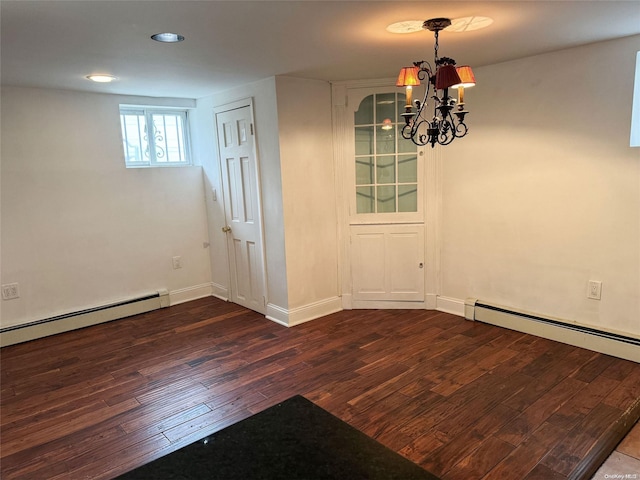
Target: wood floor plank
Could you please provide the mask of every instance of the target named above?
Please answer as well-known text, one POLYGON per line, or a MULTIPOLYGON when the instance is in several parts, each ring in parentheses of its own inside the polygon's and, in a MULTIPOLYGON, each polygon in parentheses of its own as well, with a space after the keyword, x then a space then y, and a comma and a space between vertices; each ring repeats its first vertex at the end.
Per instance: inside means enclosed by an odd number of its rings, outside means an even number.
POLYGON ((603 400, 605 404, 616 407, 622 410, 626 410, 640 398, 640 371, 637 369, 633 369, 629 373, 620 383, 616 389, 608 394, 603 400))
POLYGON ((247 417, 299 393, 389 447, 441 475, 443 480, 504 478, 565 479, 633 399, 640 395, 640 365, 634 363, 440 312, 415 310, 345 310, 289 329, 239 306, 210 297, 152 312, 0 349, 0 476, 4 479, 109 479, 247 417))
POLYGON ((39 472, 46 472, 48 467, 52 470, 51 474, 55 475, 56 465, 61 464, 65 467, 60 469, 60 473, 67 471, 66 460, 82 454, 85 446, 99 446, 103 442, 115 438, 122 438, 127 434, 117 426, 103 427, 93 426, 92 428, 66 435, 42 445, 35 446, 4 457, 3 461, 10 468, 3 468, 3 478, 31 478, 35 479, 42 478, 48 478, 47 475, 39 477, 39 472))
POLYGON ((617 380, 622 381, 626 378, 632 373, 637 370, 637 364, 633 362, 628 360, 623 360, 617 359, 607 367, 602 373, 603 376, 617 380))
POLYGON ((599 353, 594 353, 593 357, 578 369, 573 376, 578 380, 589 383, 599 376, 610 366, 616 361, 613 357, 599 353))
POLYGON ((581 390, 585 387, 586 383, 580 381, 569 377, 566 381, 559 383, 553 387, 527 408, 519 415, 497 432, 496 437, 515 446, 517 446, 569 400, 573 397, 581 394, 581 390))
POLYGON ((517 355, 517 352, 508 349, 496 350, 492 347, 488 353, 479 356, 477 359, 472 358, 468 359, 471 362, 458 370, 452 371, 432 390, 443 395, 448 396, 481 376, 517 355))
POLYGON ((188 437, 199 438, 219 430, 225 427, 233 424, 252 415, 252 412, 247 409, 241 410, 234 408, 228 408, 223 407, 210 411, 191 420, 183 424, 168 429, 163 432, 164 436, 172 442, 176 442, 188 437))
POLYGON ((614 423, 616 419, 620 417, 622 413, 619 409, 603 404, 599 404, 585 417, 583 421, 570 432, 552 449, 546 455, 542 464, 559 473, 568 476, 574 468, 593 446, 606 429, 602 427, 609 426, 614 423))
POLYGON ((453 468, 446 473, 447 480, 461 480, 478 479, 483 477, 493 468, 508 455, 512 452, 515 447, 492 436, 483 441, 479 447, 455 464, 453 468))
POLYGON ((113 417, 123 412, 133 409, 139 405, 135 399, 131 399, 114 406, 108 406, 99 402, 82 407, 76 412, 66 413, 58 417, 46 418, 29 426, 20 428, 16 430, 7 429, 2 431, 2 456, 9 455, 30 446, 44 444, 61 436, 61 432, 73 432, 81 429, 94 422, 107 418, 113 417))
POLYGON ((465 431, 456 437, 445 442, 438 448, 429 452, 420 459, 418 462, 431 472, 440 477, 445 476, 450 469, 460 461, 477 450, 483 443, 485 438, 481 433, 474 429, 465 431))
POLYGON ((437 438, 435 434, 430 433, 421 436, 413 440, 408 444, 398 451, 399 453, 414 462, 422 465, 422 462, 433 452, 443 445, 443 442, 437 438))
MULTIPOLYGON (((103 478, 113 478, 109 471, 104 477, 101 472, 105 469, 105 458, 116 458, 120 465, 131 460, 131 459, 138 460, 146 454, 150 453, 154 454, 171 445, 163 434, 158 434, 153 437, 148 438, 136 444, 127 446, 120 444, 120 449, 116 444, 112 454, 105 456, 99 455, 89 456, 85 456, 76 468, 60 475, 43 477, 49 480, 67 480, 71 478, 83 479, 88 478, 94 479, 103 478)), ((112 468, 113 464, 107 464, 107 468, 112 468)), ((138 466, 140 462, 130 462, 138 466)))
POLYGON ((488 474, 483 477, 486 480, 497 480, 507 478, 525 478, 534 468, 550 449, 556 446, 565 433, 562 429, 551 424, 545 423, 521 444, 492 469, 488 474))
POLYGON ((153 404, 143 406, 147 408, 139 409, 136 413, 135 418, 129 419, 120 424, 122 429, 127 433, 131 433, 142 430, 150 427, 152 432, 157 433, 190 420, 211 411, 208 406, 193 399, 191 402, 182 403, 178 406, 174 403, 158 405, 153 404))
POLYGON ((564 480, 568 477, 552 470, 546 466, 541 464, 537 464, 527 475, 523 480, 564 480))
POLYGON ((575 395, 565 404, 549 418, 549 422, 569 430, 573 429, 574 427, 612 392, 616 390, 620 382, 600 375, 595 378, 581 391, 579 395, 575 395))
MULTIPOLYGON (((4 404, 0 424, 5 425, 12 423, 17 427, 19 420, 24 420, 28 423, 32 422, 33 410, 37 408, 41 415, 46 411, 55 409, 59 412, 63 412, 66 404, 68 409, 75 410, 79 405, 79 399, 83 399, 85 404, 101 398, 86 398, 104 389, 114 388, 114 378, 109 374, 105 374, 98 377, 93 381, 81 385, 71 384, 64 386, 53 392, 30 394, 15 396, 4 404)), ((131 390, 131 384, 125 387, 131 390)))
POLYGON ((451 439, 455 438, 466 430, 474 428, 482 432, 483 436, 493 435, 506 424, 510 424, 517 417, 518 412, 504 405, 498 403, 499 399, 492 398, 488 401, 484 398, 477 402, 470 402, 464 405, 435 426, 435 430, 441 434, 439 438, 451 439))

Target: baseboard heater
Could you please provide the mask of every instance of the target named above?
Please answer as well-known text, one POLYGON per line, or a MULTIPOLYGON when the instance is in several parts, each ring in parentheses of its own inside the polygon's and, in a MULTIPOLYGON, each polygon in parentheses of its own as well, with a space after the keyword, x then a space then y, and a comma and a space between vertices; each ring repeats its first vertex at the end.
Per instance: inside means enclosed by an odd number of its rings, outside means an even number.
POLYGON ((154 293, 105 305, 85 309, 27 323, 3 328, 0 329, 0 347, 3 347, 98 324, 142 313, 169 306, 169 294, 167 290, 159 290, 154 293))
POLYGON ((615 332, 597 329, 593 327, 565 321, 490 303, 485 301, 471 298, 465 301, 465 318, 539 336, 545 338, 580 347, 633 361, 640 362, 640 338, 615 332))

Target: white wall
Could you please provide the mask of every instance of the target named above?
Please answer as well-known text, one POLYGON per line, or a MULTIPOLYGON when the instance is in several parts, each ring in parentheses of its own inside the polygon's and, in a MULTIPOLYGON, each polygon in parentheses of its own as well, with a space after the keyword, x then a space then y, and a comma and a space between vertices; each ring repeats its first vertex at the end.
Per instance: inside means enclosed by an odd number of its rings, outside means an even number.
POLYGON ((442 247, 440 295, 460 299, 472 297, 604 329, 640 335, 640 150, 628 147, 636 51, 640 50, 640 35, 476 69, 478 84, 466 94, 470 135, 443 149, 442 247), (602 281, 602 301, 586 299, 589 279, 602 281))
POLYGON ((335 310, 338 298, 337 230, 332 142, 330 85, 326 82, 285 77, 274 77, 197 101, 197 117, 196 148, 205 170, 210 229, 213 284, 222 296, 229 285, 225 235, 220 231, 225 222, 222 201, 212 201, 211 189, 222 192, 216 142, 209 132, 215 132, 214 107, 249 98, 253 100, 259 166, 261 175, 267 278, 268 316, 284 323, 291 324, 335 310))
MULTIPOLYGON (((1 283, 20 282, 21 299, 2 302, 2 327, 115 301, 162 288, 178 291, 209 283, 229 285, 220 204, 211 201, 211 187, 222 193, 214 136, 213 107, 252 96, 262 185, 269 302, 288 312, 334 296, 338 292, 335 210, 327 199, 335 196, 331 158, 328 84, 278 76, 197 101, 194 153, 207 174, 204 183, 200 167, 169 169, 124 169, 117 109, 124 97, 9 87, 2 88, 1 283), (172 270, 171 256, 182 255, 184 269, 172 270), (209 232, 203 197, 207 193, 209 232), (202 244, 211 241, 211 258, 202 244)), ((467 93, 471 134, 442 150, 441 265, 439 295, 455 299, 473 297, 609 330, 640 335, 640 152, 628 147, 634 64, 640 37, 634 36, 476 69, 479 84, 467 93), (586 299, 588 279, 603 281, 602 301, 586 299)))
POLYGON ((294 310, 314 303, 338 299, 338 262, 337 217, 331 115, 331 93, 330 84, 326 82, 281 76, 276 78, 276 86, 278 109, 286 248, 286 261, 289 290, 289 309, 294 310))
POLYGON ((2 326, 10 326, 129 298, 164 288, 174 292, 210 285, 209 253, 202 244, 208 241, 201 167, 134 169, 125 169, 121 142, 118 103, 137 103, 137 98, 64 91, 2 87, 1 279, 2 284, 19 282, 20 298, 2 302, 2 326), (183 269, 172 269, 172 256, 182 256, 183 269))

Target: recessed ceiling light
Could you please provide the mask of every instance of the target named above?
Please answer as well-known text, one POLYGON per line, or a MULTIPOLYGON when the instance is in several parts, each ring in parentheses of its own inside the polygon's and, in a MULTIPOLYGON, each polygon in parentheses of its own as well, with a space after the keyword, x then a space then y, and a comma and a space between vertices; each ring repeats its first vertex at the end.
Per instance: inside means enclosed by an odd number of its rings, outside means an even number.
POLYGON ((185 38, 184 36, 174 33, 170 33, 160 33, 152 35, 151 38, 156 41, 166 43, 175 43, 183 41, 185 38))
MULTIPOLYGON (((443 30, 459 33, 471 31, 485 28, 493 23, 493 19, 488 17, 478 16, 470 16, 451 20, 451 25, 443 30)), ((420 20, 407 20, 405 21, 397 22, 387 26, 385 29, 391 33, 401 34, 405 34, 417 32, 424 30, 424 21, 420 20)))
POLYGON ((92 75, 88 75, 86 78, 95 82, 102 83, 109 83, 117 79, 117 77, 111 75, 101 74, 96 74, 92 75))

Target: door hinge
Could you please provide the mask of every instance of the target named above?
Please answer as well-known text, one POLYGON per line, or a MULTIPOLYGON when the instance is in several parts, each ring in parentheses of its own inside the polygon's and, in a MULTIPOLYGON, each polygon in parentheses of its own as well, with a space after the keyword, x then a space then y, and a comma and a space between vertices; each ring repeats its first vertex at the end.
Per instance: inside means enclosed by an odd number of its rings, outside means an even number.
POLYGON ((261 297, 263 298, 263 306, 266 307, 267 305, 266 298, 265 296, 261 297))
POLYGON ((250 123, 250 134, 253 135, 254 135, 254 128, 253 123, 250 123))

